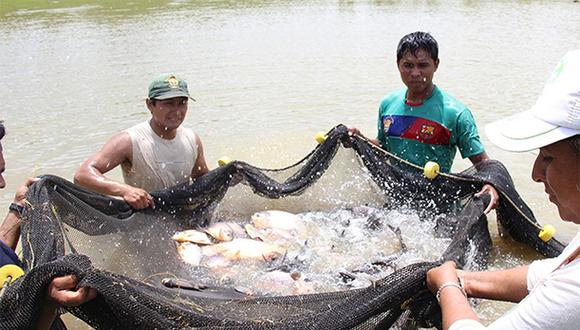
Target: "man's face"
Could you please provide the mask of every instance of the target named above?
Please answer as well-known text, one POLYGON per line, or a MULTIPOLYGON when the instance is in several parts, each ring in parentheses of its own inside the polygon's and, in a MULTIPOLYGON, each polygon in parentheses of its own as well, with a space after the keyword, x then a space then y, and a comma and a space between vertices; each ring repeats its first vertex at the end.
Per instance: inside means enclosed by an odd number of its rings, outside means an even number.
POLYGON ((4 188, 7 185, 3 176, 5 169, 5 161, 3 155, 2 147, 0 143, 0 189, 4 188))
POLYGON ((541 148, 533 167, 532 174, 532 180, 543 183, 549 200, 557 206, 560 216, 564 220, 580 224, 580 195, 577 188, 580 187, 580 154, 575 149, 569 141, 560 141, 541 148))
POLYGON ((154 105, 152 101, 147 100, 147 105, 153 117, 153 124, 164 131, 173 130, 177 129, 181 125, 185 118, 188 107, 188 101, 187 97, 176 97, 164 100, 157 100, 154 105))
POLYGON ((422 49, 419 49, 414 56, 410 51, 405 52, 397 64, 403 82, 412 93, 422 93, 431 87, 433 76, 438 67, 439 60, 434 60, 430 57, 429 53, 422 49))

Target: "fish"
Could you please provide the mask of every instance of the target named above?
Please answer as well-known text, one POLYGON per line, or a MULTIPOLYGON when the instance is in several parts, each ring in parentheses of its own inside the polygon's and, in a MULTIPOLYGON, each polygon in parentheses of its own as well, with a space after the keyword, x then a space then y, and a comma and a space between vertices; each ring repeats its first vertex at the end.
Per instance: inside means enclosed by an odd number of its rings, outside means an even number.
POLYGON ((224 242, 230 241, 236 238, 243 238, 247 237, 247 235, 243 228, 239 224, 232 222, 219 222, 210 226, 203 231, 216 240, 224 242))
POLYGON ((263 235, 264 235, 263 232, 254 227, 252 224, 246 224, 245 223, 244 228, 249 237, 252 239, 263 241, 264 240, 263 235))
MULTIPOLYGON (((224 256, 220 254, 214 254, 216 255, 207 256, 203 259, 201 265, 207 268, 211 269, 215 271, 221 271, 226 268, 231 266, 232 261, 224 256)), ((203 248, 202 250, 202 255, 203 253, 203 248)), ((208 250, 205 251, 208 252, 208 250)))
POLYGON ((180 288, 198 291, 201 291, 208 288, 208 286, 207 285, 177 278, 163 278, 160 283, 169 288, 180 288))
POLYGON ((178 244, 177 249, 179 255, 183 261, 191 265, 195 266, 199 266, 202 258, 203 257, 202 250, 199 246, 190 242, 184 242, 178 244))
POLYGON ((187 242, 199 244, 206 245, 212 244, 212 242, 206 233, 193 229, 189 229, 191 230, 187 230, 175 233, 172 237, 173 240, 179 243, 183 243, 187 242))
POLYGON ((244 227, 246 232, 249 237, 256 240, 272 242, 291 241, 295 240, 294 235, 290 231, 277 228, 257 228, 251 224, 246 224, 244 227))
POLYGON ((306 230, 306 226, 304 222, 296 215, 288 212, 276 210, 269 210, 255 213, 251 216, 251 220, 252 224, 258 228, 273 228, 290 231, 295 231, 299 233, 304 233, 306 230))
POLYGON ((302 274, 296 271, 292 272, 284 272, 279 270, 275 270, 262 275, 257 282, 255 288, 264 293, 270 295, 301 295, 315 292, 314 287, 311 283, 307 282, 302 278, 302 274))
POLYGON ((277 259, 285 253, 285 249, 273 244, 251 239, 245 239, 235 239, 231 241, 202 247, 202 254, 206 256, 212 256, 220 254, 231 260, 246 260, 250 259, 270 261, 277 259))
MULTIPOLYGON (((238 290, 230 288, 224 287, 213 286, 209 286, 205 284, 183 279, 175 278, 165 278, 161 280, 161 284, 168 288, 172 288, 196 291, 199 292, 203 292, 203 296, 208 297, 216 297, 222 299, 226 298, 237 299, 249 296, 238 290)), ((203 312, 203 310, 200 306, 198 311, 203 312)))

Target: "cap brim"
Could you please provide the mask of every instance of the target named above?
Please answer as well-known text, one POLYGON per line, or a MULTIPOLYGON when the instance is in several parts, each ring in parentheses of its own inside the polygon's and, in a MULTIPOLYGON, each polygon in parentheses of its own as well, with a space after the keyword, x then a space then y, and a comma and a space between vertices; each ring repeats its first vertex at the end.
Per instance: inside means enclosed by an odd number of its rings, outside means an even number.
POLYGON ((154 98, 157 100, 164 100, 177 97, 186 97, 194 101, 196 101, 194 98, 183 92, 179 91, 176 91, 172 92, 168 92, 154 98))
POLYGON ((526 111, 495 122, 485 126, 486 134, 491 142, 500 148, 509 151, 522 152, 537 149, 572 136, 578 134, 578 130, 571 129, 558 126, 548 123, 534 116, 532 111, 526 111))

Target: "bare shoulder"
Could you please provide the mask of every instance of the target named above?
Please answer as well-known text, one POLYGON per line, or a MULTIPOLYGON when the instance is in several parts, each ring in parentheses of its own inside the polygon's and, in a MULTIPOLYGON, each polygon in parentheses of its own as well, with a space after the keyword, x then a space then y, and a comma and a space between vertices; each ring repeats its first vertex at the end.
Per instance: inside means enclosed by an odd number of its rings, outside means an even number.
POLYGON ((112 149, 113 152, 118 153, 130 153, 132 150, 132 142, 131 137, 127 131, 121 131, 110 138, 103 147, 103 149, 112 149))
POLYGON ((113 165, 113 167, 119 164, 127 162, 130 163, 132 162, 132 141, 129 133, 123 131, 116 134, 109 139, 104 145, 99 152, 96 153, 91 159, 99 163, 104 163, 113 165))

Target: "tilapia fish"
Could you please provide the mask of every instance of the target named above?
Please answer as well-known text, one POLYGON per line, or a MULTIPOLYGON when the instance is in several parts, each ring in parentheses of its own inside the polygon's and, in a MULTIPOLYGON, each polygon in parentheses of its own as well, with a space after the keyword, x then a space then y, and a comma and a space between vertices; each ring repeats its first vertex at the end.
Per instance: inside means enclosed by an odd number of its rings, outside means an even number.
POLYGON ((238 224, 233 222, 220 222, 213 224, 203 231, 208 234, 215 239, 219 241, 225 242, 233 240, 235 238, 246 238, 247 235, 243 228, 238 224))
POLYGON ((244 227, 247 233, 250 238, 263 241, 274 242, 280 242, 296 240, 291 231, 275 228, 257 228, 251 224, 246 224, 244 227))
POLYGON ((187 230, 175 233, 172 237, 173 240, 179 243, 187 242, 200 244, 205 245, 212 244, 212 242, 206 233, 193 229, 189 229, 191 230, 187 230))
POLYGON ((218 254, 220 254, 232 260, 242 260, 251 259, 271 261, 280 257, 285 253, 286 250, 276 245, 250 239, 234 239, 234 240, 213 245, 204 246, 202 249, 202 253, 207 256, 212 256, 218 254))
POLYGON ((194 266, 199 266, 202 258, 203 257, 202 252, 202 248, 197 245, 190 242, 185 242, 178 244, 177 249, 179 255, 183 261, 194 266))
POLYGON ((315 291, 313 284, 309 282, 305 282, 302 276, 299 272, 291 272, 291 273, 274 270, 276 271, 269 272, 259 277, 259 281, 256 281, 255 288, 259 291, 273 295, 298 295, 314 293, 315 291))
POLYGON ((251 220, 252 224, 258 228, 273 228, 290 231, 295 231, 301 234, 306 231, 306 226, 304 222, 296 215, 288 212, 276 210, 270 210, 268 211, 264 211, 258 212, 252 215, 251 220))

